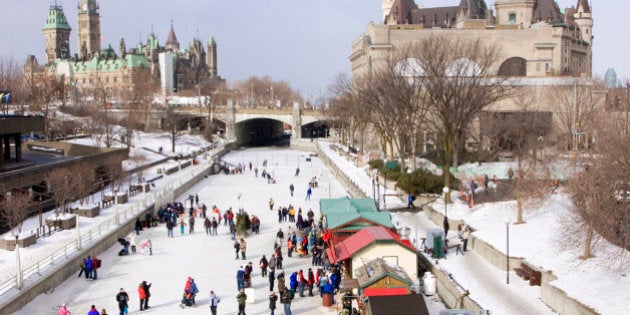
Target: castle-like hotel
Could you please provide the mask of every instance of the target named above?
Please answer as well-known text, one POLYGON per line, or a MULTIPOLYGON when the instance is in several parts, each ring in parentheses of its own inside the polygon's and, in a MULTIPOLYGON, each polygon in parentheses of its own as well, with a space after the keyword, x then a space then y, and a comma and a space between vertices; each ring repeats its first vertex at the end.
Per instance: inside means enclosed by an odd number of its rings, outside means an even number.
POLYGON ((24 71, 27 80, 42 72, 54 74, 63 79, 65 84, 84 90, 102 88, 109 95, 115 95, 124 90, 132 90, 141 84, 161 82, 163 90, 167 93, 195 88, 201 84, 221 84, 225 81, 218 76, 217 59, 217 45, 214 39, 210 38, 205 46, 199 38, 194 38, 186 49, 181 49, 172 25, 166 42, 163 47, 153 32, 149 36, 145 44, 139 43, 136 47, 128 49, 124 39, 120 39, 118 54, 111 46, 101 47, 101 24, 99 11, 100 7, 96 0, 81 0, 78 4, 78 43, 79 51, 73 55, 70 49, 71 28, 60 5, 51 5, 43 29, 46 48, 46 61, 44 67, 40 66, 34 56, 28 56, 24 71))
MULTIPOLYGON (((350 58, 352 77, 361 77, 385 66, 397 50, 402 50, 410 44, 431 38, 464 38, 477 39, 496 47, 501 51, 500 60, 489 69, 489 76, 508 77, 526 94, 541 95, 537 110, 544 113, 539 120, 540 125, 545 127, 545 131, 540 131, 544 144, 551 146, 568 147, 571 134, 583 132, 576 126, 569 127, 560 122, 560 116, 553 104, 559 102, 548 87, 561 86, 571 88, 576 85, 590 85, 592 72, 593 16, 587 0, 577 0, 575 7, 560 9, 554 0, 495 0, 493 9, 482 0, 461 0, 458 6, 424 8, 417 5, 414 0, 384 0, 382 4, 383 17, 380 24, 369 23, 365 30, 352 44, 350 58)), ((490 120, 508 115, 527 115, 512 97, 497 102, 483 112, 471 132, 479 139, 484 139, 485 130, 479 126, 499 125, 503 123, 490 120)))
POLYGON ((501 48, 504 58, 496 70, 496 75, 515 77, 591 76, 592 66, 593 20, 591 10, 587 0, 577 0, 577 6, 561 10, 554 0, 494 0, 494 11, 482 0, 461 0, 459 6, 427 8, 418 7, 413 0, 384 0, 382 7, 383 11, 383 23, 378 25, 371 23, 360 38, 354 41, 350 58, 353 74, 369 71, 374 64, 386 60, 385 56, 402 45, 431 36, 464 36, 470 38, 477 38, 501 48))

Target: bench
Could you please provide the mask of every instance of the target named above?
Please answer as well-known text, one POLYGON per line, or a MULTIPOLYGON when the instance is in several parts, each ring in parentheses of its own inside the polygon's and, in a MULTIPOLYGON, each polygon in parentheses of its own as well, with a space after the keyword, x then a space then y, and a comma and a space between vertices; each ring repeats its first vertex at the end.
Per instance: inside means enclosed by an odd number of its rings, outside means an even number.
POLYGON ((140 185, 130 185, 129 188, 129 195, 132 196, 136 195, 137 194, 142 192, 142 186, 140 185))
POLYGON ((539 286, 541 285, 542 277, 542 273, 532 268, 528 265, 524 263, 521 263, 520 268, 515 268, 513 269, 517 275, 525 280, 528 280, 530 286, 539 286))
POLYGON ((103 208, 107 208, 113 205, 115 201, 115 197, 113 196, 105 195, 107 196, 104 196, 101 203, 103 208))

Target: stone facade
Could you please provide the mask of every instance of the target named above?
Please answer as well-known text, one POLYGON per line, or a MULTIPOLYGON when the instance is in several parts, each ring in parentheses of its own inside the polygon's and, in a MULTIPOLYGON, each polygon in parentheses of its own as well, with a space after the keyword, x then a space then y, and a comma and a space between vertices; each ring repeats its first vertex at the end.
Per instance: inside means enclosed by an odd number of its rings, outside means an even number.
MULTIPOLYGON (((495 0, 494 5, 496 12, 489 8, 484 1, 462 0, 459 6, 431 8, 421 8, 412 0, 383 0, 383 22, 378 24, 369 23, 364 32, 351 45, 350 59, 353 78, 369 74, 385 64, 394 51, 409 44, 433 37, 476 39, 500 48, 501 59, 488 70, 495 76, 512 78, 517 90, 541 94, 540 106, 535 109, 545 112, 553 112, 553 99, 551 91, 555 85, 568 88, 593 84, 588 80, 592 73, 593 17, 587 0, 576 0, 576 6, 561 10, 553 0, 495 0)), ((567 130, 558 124, 558 118, 555 112, 552 119, 554 124, 544 136, 544 143, 550 146, 560 146, 566 144, 567 130)), ((487 111, 512 112, 519 111, 515 99, 508 98, 491 105, 487 111)), ((478 120, 470 126, 472 134, 481 135, 483 127, 478 120)), ((368 141, 368 145, 378 147, 378 143, 368 141)))

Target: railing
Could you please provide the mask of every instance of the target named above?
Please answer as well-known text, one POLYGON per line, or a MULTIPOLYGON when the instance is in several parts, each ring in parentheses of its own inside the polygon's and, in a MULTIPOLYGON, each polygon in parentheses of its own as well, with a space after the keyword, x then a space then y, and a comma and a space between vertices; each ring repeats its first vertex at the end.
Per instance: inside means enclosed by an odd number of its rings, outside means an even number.
MULTIPOLYGON (((166 184, 159 191, 151 192, 142 196, 138 201, 138 196, 133 204, 116 205, 112 209, 116 211, 115 215, 93 228, 80 234, 80 243, 76 238, 51 250, 49 254, 41 255, 30 255, 38 257, 27 257, 21 260, 21 265, 24 266, 21 271, 21 276, 23 280, 23 286, 26 286, 31 280, 37 276, 42 276, 53 269, 55 265, 61 264, 74 258, 81 254, 81 249, 100 240, 111 231, 116 229, 125 224, 152 204, 162 204, 174 200, 173 191, 178 187, 189 181, 205 169, 200 167, 194 167, 166 184), (81 244, 81 248, 78 248, 79 243, 81 244)), ((18 276, 15 270, 16 266, 10 264, 0 271, 0 297, 10 292, 14 294, 18 294, 20 289, 17 282, 18 276), (5 276, 12 274, 12 276, 5 276)))

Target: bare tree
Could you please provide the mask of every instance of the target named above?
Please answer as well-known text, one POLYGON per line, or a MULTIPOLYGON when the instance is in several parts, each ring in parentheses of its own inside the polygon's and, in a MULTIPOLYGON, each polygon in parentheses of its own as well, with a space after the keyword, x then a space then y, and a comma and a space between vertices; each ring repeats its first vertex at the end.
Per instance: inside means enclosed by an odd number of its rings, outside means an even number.
POLYGON ((52 170, 47 174, 46 179, 49 189, 53 194, 56 206, 55 213, 58 217, 62 213, 66 213, 68 204, 74 200, 76 192, 83 183, 80 183, 71 168, 58 168, 53 170, 52 170))
POLYGON ((180 133, 180 122, 176 112, 176 105, 172 104, 166 104, 166 117, 164 121, 163 129, 167 130, 170 135, 172 147, 172 152, 175 153, 176 147, 176 142, 178 137, 180 133))
POLYGON ((550 103, 555 113, 557 123, 565 134, 566 148, 578 150, 582 147, 588 147, 594 131, 592 128, 595 117, 600 109, 605 99, 606 94, 602 83, 589 81, 583 79, 575 78, 572 85, 559 86, 555 86, 551 92, 552 101, 550 103))
POLYGON ((539 156, 538 151, 544 144, 545 137, 551 130, 553 113, 541 110, 541 105, 545 91, 544 87, 538 88, 521 87, 512 99, 516 110, 509 112, 487 112, 482 114, 480 124, 484 126, 483 133, 490 139, 491 147, 512 151, 516 160, 515 166, 513 170, 514 176, 512 180, 512 190, 517 202, 517 216, 515 224, 525 223, 523 215, 525 209, 533 209, 548 197, 552 190, 551 186, 552 182, 548 160, 539 156))
POLYGON ((596 130, 596 140, 593 155, 578 155, 578 161, 582 167, 569 186, 574 207, 574 224, 581 227, 580 232, 571 237, 579 240, 583 248, 583 253, 580 258, 587 259, 594 256, 595 242, 601 237, 619 248, 615 252, 600 251, 601 255, 610 255, 609 260, 614 262, 619 267, 628 262, 630 246, 630 236, 628 232, 630 225, 630 183, 628 179, 630 175, 630 124, 623 113, 615 112, 600 112, 602 115, 594 115, 595 124, 590 126, 596 130))
POLYGON ((449 186, 450 181, 449 167, 458 165, 458 152, 462 148, 473 121, 478 118, 479 114, 491 104, 507 96, 510 90, 505 78, 496 77, 493 72, 500 57, 500 52, 497 46, 488 44, 479 39, 438 36, 431 36, 423 40, 419 41, 414 49, 414 57, 419 60, 424 78, 422 84, 426 91, 426 101, 430 104, 429 121, 434 123, 433 130, 442 136, 444 152, 445 185, 449 186))
POLYGON ((14 190, 9 193, 8 191, 0 204, 0 221, 7 225, 12 231, 15 236, 19 236, 22 231, 22 226, 24 221, 27 217, 33 202, 27 191, 18 190, 14 190))
POLYGON ((329 87, 331 91, 335 96, 334 105, 326 113, 336 124, 337 126, 341 127, 342 138, 346 144, 354 146, 355 133, 359 133, 360 150, 364 150, 364 137, 366 128, 370 118, 370 113, 365 108, 362 103, 361 90, 362 81, 354 79, 352 82, 346 74, 340 74, 335 79, 334 83, 329 87))
MULTIPOLYGON (((0 90, 8 91, 12 92, 11 93, 10 99, 15 99, 21 104, 25 103, 26 98, 24 98, 25 91, 23 81, 23 76, 22 71, 17 62, 14 58, 10 57, 0 57, 0 90)), ((2 109, 6 115, 8 109, 6 108, 0 108, 1 111, 2 109)))

